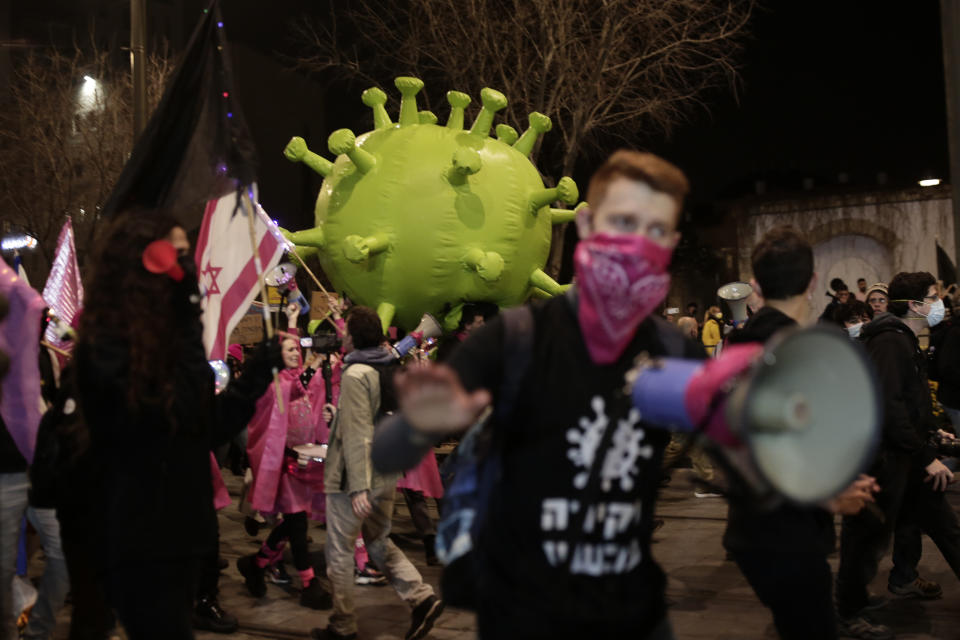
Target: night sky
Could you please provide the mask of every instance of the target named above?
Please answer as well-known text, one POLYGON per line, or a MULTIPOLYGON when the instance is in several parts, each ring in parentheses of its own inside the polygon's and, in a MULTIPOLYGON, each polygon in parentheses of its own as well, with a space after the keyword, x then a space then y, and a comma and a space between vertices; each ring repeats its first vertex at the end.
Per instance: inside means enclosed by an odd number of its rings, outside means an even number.
POLYGON ((738 93, 716 97, 711 115, 702 113, 686 126, 678 127, 672 139, 652 142, 648 147, 675 160, 689 173, 694 187, 694 200, 702 202, 752 193, 755 180, 767 181, 769 192, 800 192, 803 178, 812 177, 817 188, 838 185, 838 174, 848 173, 850 186, 867 188, 876 184, 877 172, 886 172, 891 186, 915 184, 924 172, 932 171, 937 177, 948 179, 946 117, 938 1, 928 0, 905 2, 867 2, 840 0, 770 1, 752 19, 752 35, 745 49, 738 93))
MULTIPOLYGON (((634 140, 634 146, 655 151, 675 161, 689 174, 694 188, 690 205, 697 223, 717 222, 721 203, 753 192, 756 180, 766 181, 768 194, 802 193, 803 178, 813 178, 817 189, 835 188, 843 172, 851 188, 869 188, 877 184, 877 172, 886 172, 889 186, 911 185, 927 171, 946 179, 948 167, 938 1, 874 2, 847 0, 768 0, 752 17, 736 93, 719 90, 708 96, 710 112, 696 111, 667 137, 634 140)), ((369 112, 358 100, 363 86, 348 87, 292 70, 280 54, 295 55, 297 51, 289 23, 307 11, 323 17, 342 10, 349 0, 222 0, 227 32, 233 45, 238 94, 260 151, 262 195, 266 206, 290 227, 306 226, 312 218, 312 204, 320 181, 306 169, 288 164, 280 154, 291 135, 303 135, 315 151, 325 152, 327 135, 336 128, 369 126, 369 112)), ((129 17, 126 0, 37 0, 31 3, 0 0, 0 14, 9 13, 12 23, 11 36, 42 40, 55 24, 61 33, 70 23, 81 34, 92 17, 114 32, 111 40, 122 44, 129 17), (33 33, 18 33, 18 25, 29 24, 33 33)), ((147 28, 156 36, 168 35, 175 47, 184 45, 204 0, 153 0, 150 4, 166 16, 147 28)), ((584 188, 594 166, 602 157, 586 158, 575 176, 584 188)))

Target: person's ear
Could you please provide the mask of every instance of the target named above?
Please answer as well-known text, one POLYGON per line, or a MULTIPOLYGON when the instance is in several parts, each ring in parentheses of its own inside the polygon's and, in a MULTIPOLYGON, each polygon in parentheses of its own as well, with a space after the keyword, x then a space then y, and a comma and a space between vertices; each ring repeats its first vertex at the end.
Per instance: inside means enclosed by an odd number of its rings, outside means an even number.
POLYGON ((762 290, 759 284, 755 278, 750 278, 749 284, 753 290, 756 295, 760 297, 764 297, 763 296, 762 290))
POLYGON ((589 206, 578 207, 575 216, 575 221, 578 233, 580 239, 585 239, 592 234, 593 218, 593 213, 589 206))

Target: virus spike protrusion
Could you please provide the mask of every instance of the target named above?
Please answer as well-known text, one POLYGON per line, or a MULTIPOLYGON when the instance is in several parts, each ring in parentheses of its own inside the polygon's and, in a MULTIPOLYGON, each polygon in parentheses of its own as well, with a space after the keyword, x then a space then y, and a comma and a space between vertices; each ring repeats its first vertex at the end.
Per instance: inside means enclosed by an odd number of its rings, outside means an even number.
POLYGON ((333 167, 333 163, 309 150, 304 139, 300 137, 293 137, 286 146, 283 153, 286 158, 293 162, 301 162, 322 176, 327 177, 332 173, 333 167))
POLYGON ((284 237, 298 246, 309 247, 320 249, 325 247, 325 238, 322 226, 295 232, 290 232, 282 228, 280 230, 284 237))
POLYGON ((384 91, 377 87, 372 87, 363 92, 362 97, 362 103, 371 108, 373 113, 375 129, 379 130, 388 128, 393 124, 385 108, 387 100, 387 95, 384 91))
POLYGON ((561 285, 540 269, 536 269, 531 275, 528 283, 533 287, 541 290, 552 296, 561 295, 570 285, 561 285))
POLYGON ((500 92, 490 88, 484 88, 481 92, 481 99, 483 106, 472 126, 470 134, 478 137, 485 138, 489 135, 495 113, 507 106, 507 98, 500 92))
POLYGON ((514 128, 506 124, 500 124, 495 127, 496 134, 499 141, 511 146, 518 140, 518 133, 514 128))
POLYGON ((386 334, 393 321, 396 310, 394 304, 387 302, 381 302, 377 308, 377 313, 381 321, 383 333, 386 334))
POLYGON ((577 201, 579 194, 576 184, 570 177, 562 177, 558 183, 557 187, 544 189, 538 191, 530 195, 530 207, 532 212, 535 213, 543 207, 548 205, 553 202, 559 200, 571 205, 577 201))
POLYGON ((551 130, 552 126, 552 120, 547 116, 538 112, 532 112, 529 116, 529 126, 517 142, 513 145, 516 150, 528 156, 541 135, 551 130))
POLYGON ((395 85, 402 95, 399 121, 401 126, 407 126, 419 123, 416 96, 424 85, 423 81, 417 78, 409 77, 397 77, 395 80, 395 85))
POLYGON ((466 183, 467 177, 478 173, 482 167, 482 161, 478 152, 474 149, 467 147, 459 147, 455 152, 452 159, 452 165, 446 170, 446 178, 453 186, 460 186, 466 183))
POLYGON ((471 97, 467 94, 456 91, 448 91, 446 95, 447 100, 451 107, 450 115, 446 125, 448 129, 458 130, 462 130, 464 121, 464 112, 466 108, 471 102, 471 97))
POLYGON ((581 202, 573 209, 564 209, 550 208, 551 224, 556 225, 574 221, 579 211, 588 206, 586 202, 581 202))
POLYGON ((438 118, 434 113, 428 110, 423 110, 418 113, 419 124, 437 124, 438 118))
POLYGON ((328 146, 331 152, 338 155, 346 154, 361 173, 366 174, 375 167, 377 160, 372 154, 356 146, 356 137, 350 129, 340 129, 332 133, 328 140, 328 146))
POLYGON ((385 251, 389 248, 390 244, 387 235, 382 233, 364 237, 357 235, 350 235, 344 238, 343 251, 346 258, 350 261, 356 263, 364 262, 372 256, 385 251))
POLYGON ((496 282, 502 275, 505 263, 501 255, 495 252, 485 252, 479 248, 472 248, 460 259, 466 267, 476 272, 477 275, 486 282, 496 282))

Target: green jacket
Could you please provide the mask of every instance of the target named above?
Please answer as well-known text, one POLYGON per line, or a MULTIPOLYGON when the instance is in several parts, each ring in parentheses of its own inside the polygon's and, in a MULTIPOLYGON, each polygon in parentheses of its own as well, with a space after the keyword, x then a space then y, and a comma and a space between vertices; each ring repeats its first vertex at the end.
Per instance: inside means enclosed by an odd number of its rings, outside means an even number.
POLYGON ((374 435, 374 423, 380 407, 380 381, 378 371, 370 365, 355 363, 348 366, 343 370, 337 411, 330 430, 324 474, 325 493, 355 493, 396 484, 400 474, 381 475, 374 470, 371 460, 371 447, 374 435))

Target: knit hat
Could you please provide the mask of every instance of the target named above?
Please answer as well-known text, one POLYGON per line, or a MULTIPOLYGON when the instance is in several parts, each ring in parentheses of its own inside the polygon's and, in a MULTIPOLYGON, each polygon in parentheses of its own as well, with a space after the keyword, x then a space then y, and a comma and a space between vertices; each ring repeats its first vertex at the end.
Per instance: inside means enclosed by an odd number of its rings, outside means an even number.
POLYGON ((228 346, 227 351, 228 355, 233 357, 237 360, 243 362, 243 346, 237 343, 233 343, 228 346))

